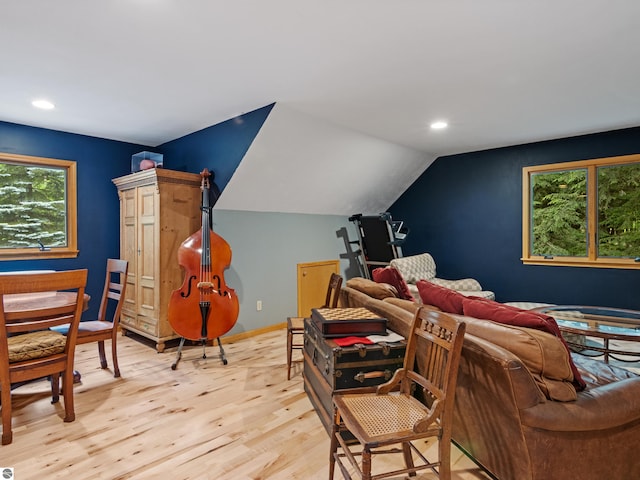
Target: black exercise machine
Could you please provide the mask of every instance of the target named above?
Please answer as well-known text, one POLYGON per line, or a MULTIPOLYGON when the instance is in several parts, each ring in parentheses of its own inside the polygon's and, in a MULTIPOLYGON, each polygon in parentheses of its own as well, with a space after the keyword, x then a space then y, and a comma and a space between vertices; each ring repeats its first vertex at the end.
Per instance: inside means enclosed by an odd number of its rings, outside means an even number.
POLYGON ((386 212, 373 216, 364 216, 358 213, 348 218, 355 224, 358 235, 358 240, 349 243, 359 243, 359 266, 363 277, 371 279, 371 272, 376 268, 388 265, 391 260, 402 257, 402 252, 400 246, 404 242, 409 231, 404 225, 402 221, 393 221, 390 213, 386 212))

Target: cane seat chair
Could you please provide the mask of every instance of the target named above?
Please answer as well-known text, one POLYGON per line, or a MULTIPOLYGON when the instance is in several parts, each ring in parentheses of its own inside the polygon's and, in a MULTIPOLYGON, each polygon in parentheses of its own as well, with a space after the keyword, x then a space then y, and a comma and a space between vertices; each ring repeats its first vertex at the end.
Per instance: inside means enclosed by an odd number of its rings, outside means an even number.
MULTIPOLYGON (((293 350, 303 350, 303 344, 301 338, 304 333, 304 317, 288 317, 287 322, 287 381, 291 376, 291 371, 293 350)), ((339 274, 332 273, 330 277, 326 296, 325 303, 321 308, 336 308, 338 303, 343 279, 339 274)))
MULTIPOLYGON (((108 259, 102 297, 97 320, 82 320, 79 325, 76 344, 83 344, 97 342, 101 369, 107 369, 107 362, 105 352, 105 340, 111 340, 111 348, 114 378, 121 377, 117 357, 117 336, 122 307, 125 299, 126 280, 128 269, 128 261, 119 259, 108 259)), ((64 334, 68 332, 69 325, 62 325, 53 329, 64 334)))
POLYGON ((344 477, 350 479, 349 466, 363 479, 367 480, 409 475, 424 469, 429 469, 443 479, 450 480, 451 434, 455 387, 466 325, 443 313, 421 308, 415 314, 405 356, 403 367, 397 370, 390 381, 377 387, 376 392, 362 393, 362 389, 334 393, 335 418, 330 449, 330 479, 333 479, 336 462, 344 477), (396 469, 390 472, 383 472, 372 467, 372 459, 376 454, 402 454, 405 468, 398 468, 401 462, 380 462, 385 466, 393 465, 396 469), (434 437, 438 442, 438 458, 430 462, 414 441, 434 437), (419 343, 421 358, 415 359, 419 343), (414 367, 418 368, 423 374, 417 372, 414 367))
POLYGON ((55 272, 0 275, 0 402, 2 413, 2 445, 12 443, 12 427, 11 423, 12 407, 11 391, 12 385, 17 385, 32 380, 51 376, 52 403, 59 402, 59 380, 62 375, 62 391, 64 398, 64 422, 71 422, 75 420, 73 389, 73 369, 77 330, 84 303, 84 294, 87 276, 87 269, 55 272), (6 307, 7 295, 22 294, 34 294, 58 291, 68 291, 75 292, 74 300, 57 307, 47 306, 47 296, 42 298, 40 307, 27 309, 17 312, 6 307), (64 323, 70 323, 69 334, 65 336, 49 328, 64 323))

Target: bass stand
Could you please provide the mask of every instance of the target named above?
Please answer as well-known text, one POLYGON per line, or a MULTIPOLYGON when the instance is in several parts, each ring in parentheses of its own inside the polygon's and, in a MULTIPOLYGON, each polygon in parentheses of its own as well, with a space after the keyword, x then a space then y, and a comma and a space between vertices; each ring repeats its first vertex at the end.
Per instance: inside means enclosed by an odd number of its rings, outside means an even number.
MULTIPOLYGON (((180 343, 178 349, 175 361, 171 366, 171 370, 176 370, 178 364, 182 356, 182 349, 186 340, 185 337, 181 337, 180 343)), ((228 364, 228 363, 224 349, 223 349, 220 337, 217 337, 218 344, 220 353, 220 358, 224 366, 228 364)), ((206 339, 204 338, 200 340, 203 350, 202 358, 205 359, 207 358, 206 353, 206 339)))

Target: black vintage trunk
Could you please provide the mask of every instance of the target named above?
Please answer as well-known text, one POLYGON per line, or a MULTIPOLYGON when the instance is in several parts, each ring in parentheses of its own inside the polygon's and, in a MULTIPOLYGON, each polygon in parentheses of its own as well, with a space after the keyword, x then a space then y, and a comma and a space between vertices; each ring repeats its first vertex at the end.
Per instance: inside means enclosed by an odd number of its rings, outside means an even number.
POLYGON ((304 350, 304 387, 325 428, 330 432, 333 419, 333 408, 331 396, 336 390, 364 387, 376 386, 390 379, 395 371, 403 365, 406 344, 403 342, 386 344, 382 343, 365 345, 359 344, 347 347, 339 347, 333 339, 324 338, 314 323, 309 319, 305 319, 304 350))

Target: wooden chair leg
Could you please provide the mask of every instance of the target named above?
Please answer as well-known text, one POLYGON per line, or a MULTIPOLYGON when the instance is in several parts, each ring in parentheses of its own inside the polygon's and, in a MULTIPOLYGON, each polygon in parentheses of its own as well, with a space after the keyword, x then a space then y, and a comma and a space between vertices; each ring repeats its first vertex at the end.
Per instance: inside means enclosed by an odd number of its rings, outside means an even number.
POLYGON ((10 387, 8 388, 2 388, 0 392, 0 403, 2 406, 1 410, 2 420, 2 438, 1 442, 3 446, 12 443, 12 435, 11 416, 12 412, 11 403, 11 391, 10 387))
POLYGON ((107 368, 107 363, 105 354, 104 341, 97 341, 98 345, 99 357, 102 370, 107 368))
MULTIPOLYGON (((412 456, 410 444, 406 442, 402 444, 402 446, 404 459, 407 469, 412 468, 414 467, 413 456, 412 456)), ((408 475, 412 476, 416 476, 416 472, 412 472, 408 475)))
POLYGON ((74 403, 73 392, 73 369, 69 369, 64 372, 62 380, 62 388, 64 399, 65 414, 64 421, 67 422, 73 422, 75 419, 74 403))
POLYGON ((52 395, 52 399, 51 403, 54 404, 58 402, 59 401, 60 383, 60 377, 59 373, 55 373, 50 376, 50 378, 52 395))
POLYGON ((113 335, 111 342, 112 352, 112 357, 114 373, 114 377, 118 378, 120 375, 119 367, 117 357, 117 345, 116 341, 117 335, 113 335))
POLYGON ((330 447, 329 480, 333 480, 334 476, 335 466, 336 461, 335 456, 337 452, 338 441, 336 436, 338 431, 338 428, 335 424, 332 429, 332 434, 331 436, 330 447))
POLYGON ((439 460, 440 464, 438 472, 440 480, 451 480, 451 441, 450 437, 446 439, 444 438, 440 438, 438 447, 439 451, 439 460))
POLYGON ((362 480, 371 480, 371 452, 369 447, 365 446, 362 451, 362 480))
POLYGON ((290 380, 291 367, 292 361, 292 349, 293 335, 292 331, 288 329, 287 332, 287 380, 290 380))

